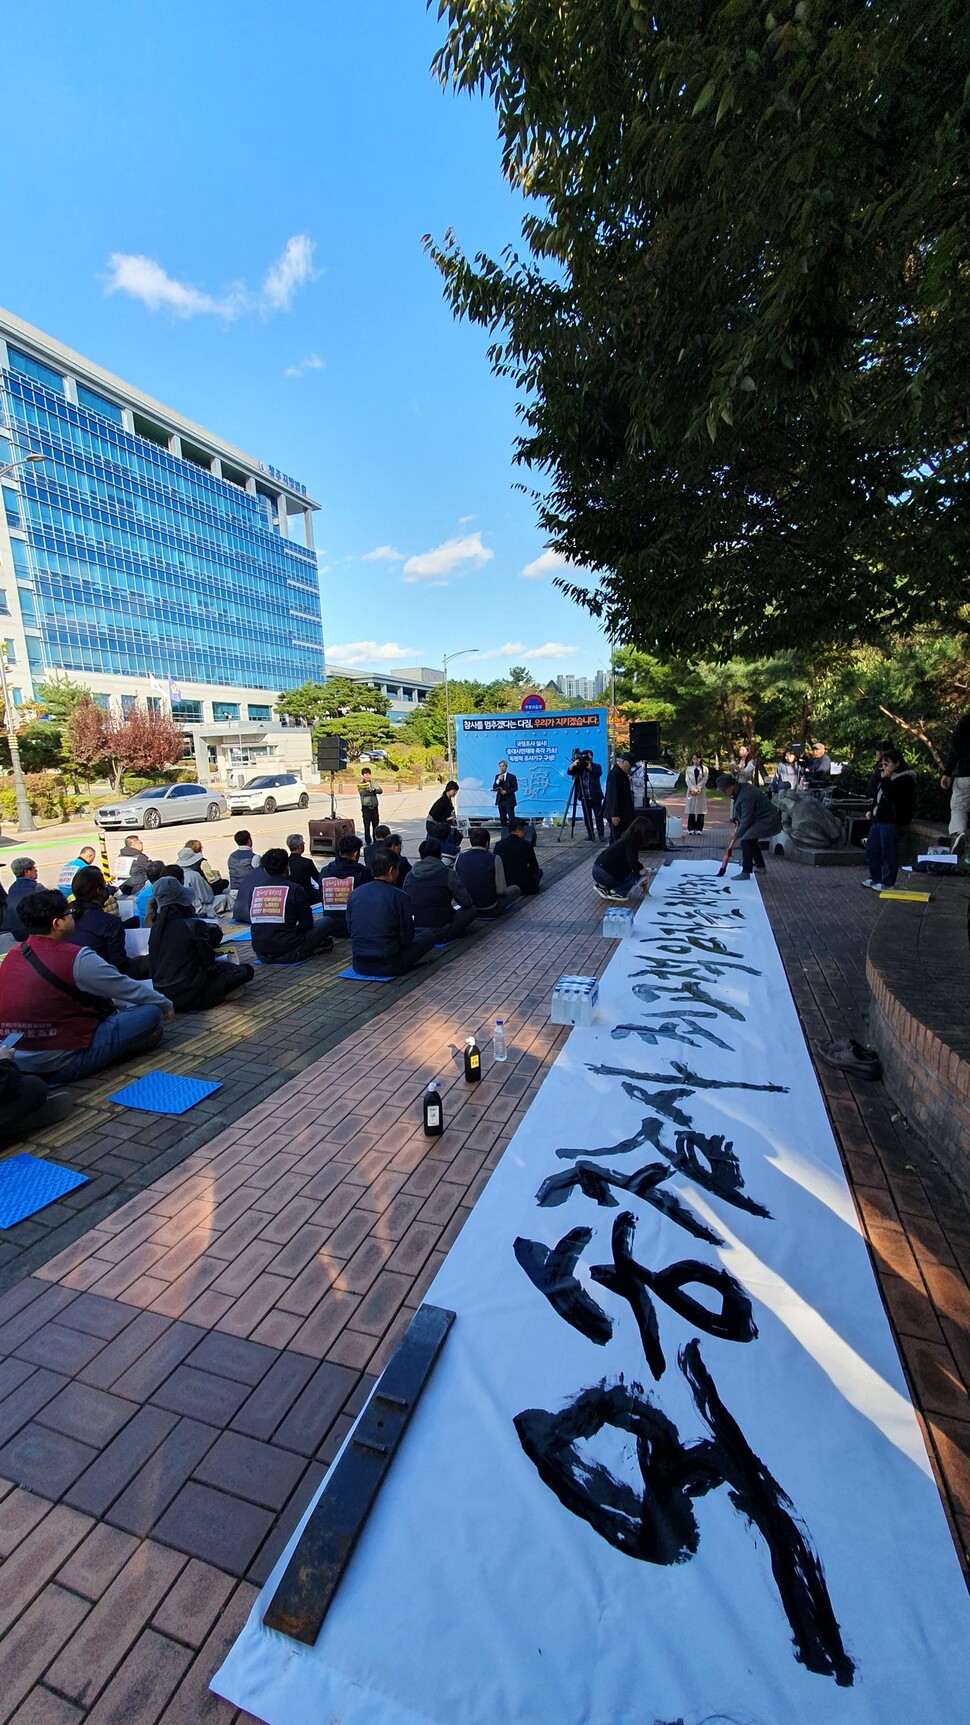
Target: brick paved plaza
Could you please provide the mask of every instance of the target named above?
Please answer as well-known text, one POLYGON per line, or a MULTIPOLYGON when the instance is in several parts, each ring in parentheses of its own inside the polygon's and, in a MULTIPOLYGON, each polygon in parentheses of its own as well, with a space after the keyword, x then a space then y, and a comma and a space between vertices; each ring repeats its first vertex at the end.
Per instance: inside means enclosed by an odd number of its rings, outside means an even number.
MULTIPOLYGON (((85 1171, 90 1183, 0 1237, 0 1630, 0 1720, 23 1725, 176 1725, 245 1720, 206 1687, 289 1534, 569 1033, 547 1022, 551 986, 563 971, 600 971, 611 956, 587 870, 594 846, 541 840, 549 890, 435 963, 393 986, 339 982, 340 956, 295 969, 260 969, 244 1003, 179 1021, 155 1055, 137 1065, 221 1080, 223 1088, 179 1120, 122 1110, 107 1101, 118 1073, 78 1085, 79 1116, 18 1146, 85 1171), (423 1137, 419 1099, 432 1076, 442 1086, 447 1129, 442 1140, 423 1137), (484 1083, 469 1091, 460 1075, 461 1042, 474 1030, 487 1047, 484 1083), (501 1067, 487 1059, 495 1016, 506 1019, 510 1059, 501 1067)), ((820 1069, 821 1082, 965 1570, 970 1546, 970 1212, 954 1185, 895 1114, 882 1087, 820 1069)), ((866 941, 877 916, 907 913, 857 889, 855 872, 771 863, 763 892, 807 1038, 863 1033, 866 941)), ((728 833, 716 820, 686 854, 718 855, 728 833)))

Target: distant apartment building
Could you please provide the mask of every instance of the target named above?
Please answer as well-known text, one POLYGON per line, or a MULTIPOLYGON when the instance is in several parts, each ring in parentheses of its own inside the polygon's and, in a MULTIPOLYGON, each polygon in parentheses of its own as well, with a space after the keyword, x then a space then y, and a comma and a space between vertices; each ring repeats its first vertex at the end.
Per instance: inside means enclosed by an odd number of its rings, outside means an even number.
POLYGON ((443 672, 426 667, 414 667, 397 670, 366 670, 344 667, 327 663, 327 676, 347 677, 353 681, 375 685, 392 702, 387 716, 391 725, 400 725, 419 704, 425 701, 433 688, 444 681, 443 672))
POLYGON ((44 678, 61 673, 89 687, 101 703, 122 711, 137 702, 167 708, 188 731, 200 776, 227 776, 227 769, 309 759, 309 738, 276 722, 272 704, 280 691, 324 675, 324 647, 312 515, 318 507, 300 482, 234 447, 8 313, 0 311, 0 470, 9 469, 0 482, 0 640, 5 640, 8 680, 15 705, 33 697, 44 678))
POLYGON ((554 685, 565 699, 591 701, 601 698, 606 692, 609 686, 609 673, 601 668, 593 678, 562 674, 554 679, 554 685))

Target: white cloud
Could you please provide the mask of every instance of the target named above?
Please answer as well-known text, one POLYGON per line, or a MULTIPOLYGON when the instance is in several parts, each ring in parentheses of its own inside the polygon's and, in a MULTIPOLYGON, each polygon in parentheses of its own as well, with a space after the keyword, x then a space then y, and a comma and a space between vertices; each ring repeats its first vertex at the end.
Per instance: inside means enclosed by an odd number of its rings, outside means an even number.
POLYGON ((476 514, 470 514, 458 518, 458 523, 459 527, 464 527, 470 525, 476 518, 476 514))
POLYGON ((151 312, 167 307, 178 317, 188 318, 201 314, 217 315, 230 320, 239 316, 245 305, 245 297, 240 288, 235 288, 219 300, 169 276, 159 263, 144 255, 113 252, 108 259, 110 273, 104 290, 108 294, 122 292, 140 300, 151 312))
POLYGON ((528 662, 534 660, 556 660, 574 655, 580 650, 576 647, 551 641, 536 647, 529 647, 520 641, 511 641, 495 647, 481 651, 468 657, 478 660, 498 658, 528 662))
POLYGON ((108 260, 109 273, 104 286, 107 294, 124 293, 140 301, 150 312, 168 308, 176 317, 185 319, 200 315, 213 315, 231 322, 246 312, 259 311, 262 315, 290 309, 296 290, 319 273, 312 268, 314 242, 303 233, 288 239, 282 253, 267 271, 259 295, 254 295, 240 283, 233 284, 222 296, 214 296, 169 275, 158 261, 142 254, 111 253, 108 260))
POLYGON ((378 644, 371 640, 331 645, 327 650, 327 661, 350 668, 380 664, 404 664, 415 655, 416 649, 393 642, 378 644))
POLYGON ((265 308, 273 310, 289 310, 297 289, 315 277, 313 263, 314 243, 306 233, 289 237, 280 256, 270 267, 265 276, 262 287, 262 298, 265 308))
POLYGON ((520 577, 529 580, 543 580, 546 575, 568 569, 578 569, 577 565, 573 564, 564 554, 548 547, 537 559, 526 564, 520 571, 520 577))
POLYGON ((405 560, 403 555, 390 545, 382 545, 363 555, 361 560, 371 562, 401 562, 405 560))
POLYGON ((289 366, 284 369, 284 376, 298 378, 304 376, 307 372, 320 370, 324 369, 324 361, 315 353, 310 353, 302 358, 296 365, 289 366))
POLYGON ((455 571, 464 572, 459 566, 470 563, 474 568, 479 568, 494 557, 494 552, 482 545, 480 532, 460 538, 454 538, 429 551, 409 558, 404 565, 403 579, 407 584, 425 580, 446 586, 448 577, 455 571))

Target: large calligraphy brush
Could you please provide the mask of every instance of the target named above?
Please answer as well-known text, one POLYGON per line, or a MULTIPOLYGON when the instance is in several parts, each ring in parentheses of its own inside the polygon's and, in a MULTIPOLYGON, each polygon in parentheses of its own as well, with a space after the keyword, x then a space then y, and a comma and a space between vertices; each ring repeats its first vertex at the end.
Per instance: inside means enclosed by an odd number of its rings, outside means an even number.
POLYGON ((734 839, 732 839, 727 848, 720 866, 717 872, 717 878, 722 878, 725 874, 733 852, 734 839))

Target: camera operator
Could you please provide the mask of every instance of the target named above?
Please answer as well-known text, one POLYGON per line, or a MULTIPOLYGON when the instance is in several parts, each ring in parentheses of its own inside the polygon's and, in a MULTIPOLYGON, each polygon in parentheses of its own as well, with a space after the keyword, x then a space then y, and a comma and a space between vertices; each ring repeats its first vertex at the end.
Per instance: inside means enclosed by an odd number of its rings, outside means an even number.
POLYGON ((574 749, 571 763, 567 770, 573 781, 582 810, 588 840, 598 837, 602 841, 605 836, 601 764, 595 762, 591 750, 574 749))

